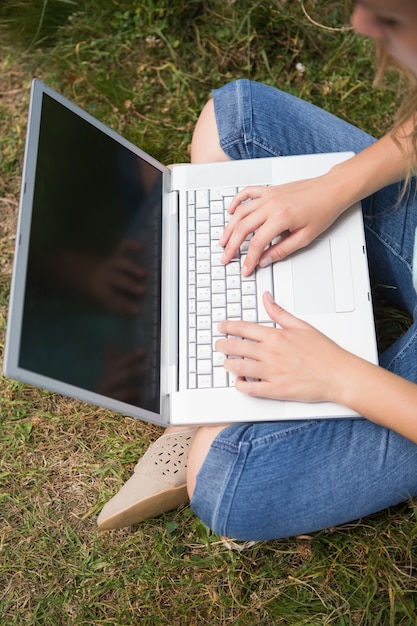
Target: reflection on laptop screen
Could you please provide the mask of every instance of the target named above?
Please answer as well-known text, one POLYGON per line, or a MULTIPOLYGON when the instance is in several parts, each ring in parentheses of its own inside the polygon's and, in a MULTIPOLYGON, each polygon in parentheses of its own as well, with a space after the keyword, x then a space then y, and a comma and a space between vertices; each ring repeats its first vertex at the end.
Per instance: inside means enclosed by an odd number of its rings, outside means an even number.
POLYGON ((159 411, 160 333, 160 284, 162 179, 158 170, 109 136, 48 96, 44 94, 30 238, 27 283, 19 366, 58 380, 153 411, 159 411))

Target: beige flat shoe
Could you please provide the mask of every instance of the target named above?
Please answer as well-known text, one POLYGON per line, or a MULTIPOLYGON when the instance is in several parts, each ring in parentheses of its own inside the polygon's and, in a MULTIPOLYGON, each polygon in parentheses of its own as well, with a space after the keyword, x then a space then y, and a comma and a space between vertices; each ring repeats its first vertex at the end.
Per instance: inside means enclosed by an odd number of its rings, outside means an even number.
POLYGON ((113 498, 104 506, 97 519, 97 523, 100 530, 116 529, 132 525, 174 509, 187 502, 188 498, 186 486, 186 472, 189 449, 197 428, 192 428, 172 433, 164 434, 151 445, 135 467, 134 473, 113 498))

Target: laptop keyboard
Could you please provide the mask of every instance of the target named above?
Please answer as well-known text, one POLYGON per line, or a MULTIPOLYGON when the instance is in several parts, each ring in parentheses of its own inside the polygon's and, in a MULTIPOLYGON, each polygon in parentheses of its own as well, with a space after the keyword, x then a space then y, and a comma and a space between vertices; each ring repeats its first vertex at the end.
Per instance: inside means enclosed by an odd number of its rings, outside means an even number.
POLYGON ((218 324, 225 319, 234 319, 273 325, 263 306, 262 294, 267 290, 273 293, 272 267, 259 269, 249 277, 242 277, 241 270, 251 236, 248 237, 230 263, 223 265, 220 260, 224 251, 218 242, 230 217, 227 208, 238 189, 229 187, 216 189, 188 191, 187 199, 188 209, 188 385, 190 389, 234 386, 235 378, 223 368, 224 354, 214 351, 214 346, 218 338, 222 336, 218 329, 218 324))

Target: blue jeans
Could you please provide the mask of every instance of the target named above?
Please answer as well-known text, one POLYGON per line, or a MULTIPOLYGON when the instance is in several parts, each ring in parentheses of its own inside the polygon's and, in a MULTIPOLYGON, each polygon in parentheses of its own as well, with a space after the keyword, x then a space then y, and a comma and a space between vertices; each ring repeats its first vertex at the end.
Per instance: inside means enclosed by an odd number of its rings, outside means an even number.
MULTIPOLYGON (((308 533, 357 519, 401 502, 417 494, 417 446, 396 433, 363 419, 354 420, 344 419, 233 425, 221 432, 214 441, 199 473, 191 505, 196 514, 218 534, 244 540, 265 540, 308 533)), ((360 151, 376 140, 357 128, 308 103, 268 86, 241 79, 213 92, 217 123, 222 147, 231 159, 251 158, 331 151, 360 151)), ((398 203, 399 186, 392 185, 365 199, 363 205, 372 286, 383 292, 385 297, 414 316, 414 322, 409 331, 380 356, 380 365, 417 383, 417 298, 412 283, 412 257, 414 234, 417 224, 417 199, 413 186, 403 202, 398 203)))

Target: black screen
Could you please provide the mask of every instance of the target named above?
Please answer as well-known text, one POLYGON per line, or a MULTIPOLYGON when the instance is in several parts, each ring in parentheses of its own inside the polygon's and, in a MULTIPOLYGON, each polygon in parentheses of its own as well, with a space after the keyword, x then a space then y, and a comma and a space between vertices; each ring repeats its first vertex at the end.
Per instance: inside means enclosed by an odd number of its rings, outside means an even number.
POLYGON ((155 412, 159 411, 160 333, 160 290, 162 173, 105 133, 50 97, 44 94, 36 171, 19 367, 155 412))

